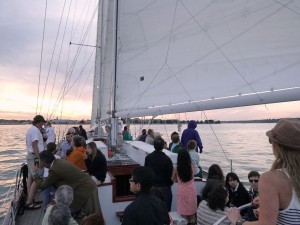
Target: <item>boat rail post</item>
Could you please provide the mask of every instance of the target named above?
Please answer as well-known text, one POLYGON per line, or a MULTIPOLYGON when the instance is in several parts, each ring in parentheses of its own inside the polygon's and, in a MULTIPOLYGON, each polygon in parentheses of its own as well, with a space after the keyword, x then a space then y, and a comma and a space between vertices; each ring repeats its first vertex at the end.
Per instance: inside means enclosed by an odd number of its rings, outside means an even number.
POLYGON ((231 159, 230 162, 230 171, 233 172, 232 161, 231 159))

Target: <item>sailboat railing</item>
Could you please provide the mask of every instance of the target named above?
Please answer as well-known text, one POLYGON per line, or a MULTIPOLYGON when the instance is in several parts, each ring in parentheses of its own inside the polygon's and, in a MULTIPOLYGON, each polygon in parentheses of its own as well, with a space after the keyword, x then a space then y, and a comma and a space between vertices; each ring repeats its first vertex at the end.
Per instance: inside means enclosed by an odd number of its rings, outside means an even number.
MULTIPOLYGON (((243 205, 237 208, 240 210, 242 210, 248 208, 252 206, 252 203, 248 203, 244 205, 243 205)), ((218 225, 224 220, 228 217, 225 215, 226 216, 222 216, 218 221, 213 224, 214 225, 218 225)))

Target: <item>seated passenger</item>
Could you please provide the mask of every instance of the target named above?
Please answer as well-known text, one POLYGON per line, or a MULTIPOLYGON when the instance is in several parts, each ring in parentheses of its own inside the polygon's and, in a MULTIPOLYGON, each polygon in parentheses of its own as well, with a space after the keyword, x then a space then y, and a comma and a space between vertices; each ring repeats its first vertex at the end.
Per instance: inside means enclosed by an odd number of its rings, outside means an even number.
POLYGON ((154 131, 152 129, 148 129, 147 135, 145 141, 145 142, 149 144, 154 145, 154 131))
POLYGON ((179 151, 183 149, 183 147, 181 143, 180 144, 180 139, 178 134, 173 134, 172 136, 171 134, 172 145, 170 147, 170 151, 174 153, 178 153, 179 151))
POLYGON ((87 159, 85 159, 85 163, 87 168, 87 172, 92 176, 92 178, 96 183, 97 184, 103 183, 106 177, 107 169, 107 162, 105 157, 101 151, 97 149, 97 144, 96 146, 95 142, 91 142, 87 144, 86 154, 87 152, 87 159))
MULTIPOLYGON (((50 205, 49 206, 46 211, 43 218, 42 223, 42 225, 47 225, 49 224, 48 221, 49 216, 55 204, 62 204, 66 206, 69 210, 69 207, 73 200, 73 189, 68 185, 62 185, 56 190, 55 195, 54 203, 50 205)), ((68 222, 67 225, 77 225, 78 223, 71 217, 68 222)))
POLYGON ((122 225, 145 224, 170 224, 170 220, 167 208, 164 202, 156 196, 152 195, 150 191, 154 180, 155 176, 153 172, 150 168, 141 166, 134 169, 132 176, 129 180, 130 186, 130 191, 136 195, 136 199, 125 208, 123 222, 122 220, 122 225))
POLYGON ((138 135, 138 138, 135 140, 145 142, 147 134, 147 133, 146 129, 144 129, 143 128, 142 133, 139 137, 138 135))
POLYGON ((219 184, 225 184, 225 180, 224 175, 222 170, 218 164, 213 164, 209 167, 208 171, 208 175, 206 183, 202 191, 201 199, 203 199, 205 200, 208 196, 210 192, 213 188, 219 184))
MULTIPOLYGON (((260 174, 256 171, 252 171, 248 173, 248 179, 251 187, 250 187, 249 192, 250 198, 252 202, 257 196, 258 198, 258 185, 260 177, 260 174)), ((256 206, 252 206, 247 209, 247 212, 244 218, 248 221, 257 221, 258 219, 256 216, 256 214, 257 210, 258 210, 256 206)))
POLYGON ((83 146, 83 141, 85 142, 84 138, 80 136, 73 136, 72 141, 72 147, 73 149, 67 157, 67 161, 68 161, 74 164, 82 170, 86 170, 87 169, 85 163, 85 154, 86 150, 83 146))
POLYGON ((171 133, 171 137, 169 138, 171 138, 171 142, 169 143, 168 150, 172 151, 171 150, 171 148, 173 144, 172 140, 172 136, 176 134, 179 135, 178 132, 175 131, 171 133))
POLYGON ((199 156, 198 152, 196 152, 197 145, 196 141, 192 140, 190 140, 187 145, 187 151, 189 152, 192 162, 194 166, 194 176, 202 178, 202 169, 199 164, 200 160, 200 156, 199 156))
POLYGON ((233 206, 238 207, 239 207, 246 204, 251 202, 250 197, 248 192, 242 183, 240 182, 238 177, 236 173, 231 172, 227 174, 225 184, 229 191, 229 199, 228 206, 233 207, 233 206))
MULTIPOLYGON (((228 213, 229 209, 226 205, 229 199, 228 196, 228 191, 227 189, 224 185, 220 184, 213 187, 206 200, 201 201, 201 202, 198 207, 197 214, 197 225, 212 225, 228 213)), ((226 219, 222 221, 219 225, 231 225, 230 221, 226 218, 226 219)))
POLYGON ((68 225, 71 218, 71 214, 69 209, 68 206, 65 205, 60 203, 58 203, 54 205, 49 215, 48 220, 48 225, 68 225))
POLYGON ((127 126, 124 126, 124 129, 122 133, 123 135, 123 140, 126 141, 132 141, 133 140, 131 135, 128 130, 127 126))

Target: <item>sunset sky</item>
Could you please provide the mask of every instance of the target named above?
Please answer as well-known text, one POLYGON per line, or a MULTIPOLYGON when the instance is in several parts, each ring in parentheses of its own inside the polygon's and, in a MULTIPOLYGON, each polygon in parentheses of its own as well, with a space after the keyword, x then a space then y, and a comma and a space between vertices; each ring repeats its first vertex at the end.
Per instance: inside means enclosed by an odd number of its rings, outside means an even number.
MULTIPOLYGON (((58 118, 69 119, 90 119, 92 106, 92 94, 95 51, 95 47, 80 47, 76 45, 69 45, 69 42, 91 45, 95 43, 97 16, 94 12, 97 8, 97 0, 77 1, 76 10, 74 4, 69 7, 70 1, 66 1, 65 9, 62 19, 61 26, 58 33, 58 26, 62 12, 64 1, 54 0, 48 2, 48 8, 41 68, 40 72, 41 53, 42 45, 45 1, 36 1, 32 0, 18 1, 0 1, 0 28, 1 32, 0 39, 1 43, 0 48, 0 119, 32 119, 36 113, 44 115, 48 119, 58 118), (81 56, 77 59, 73 57, 77 51, 81 51, 81 56), (55 42, 57 36, 56 46, 54 50, 55 42), (65 25, 68 18, 68 26, 65 25)), ((300 101, 292 102, 219 110, 206 111, 205 114, 208 119, 223 120, 246 120, 291 117, 300 117, 300 101)), ((181 114, 180 119, 206 119, 202 112, 181 114)))

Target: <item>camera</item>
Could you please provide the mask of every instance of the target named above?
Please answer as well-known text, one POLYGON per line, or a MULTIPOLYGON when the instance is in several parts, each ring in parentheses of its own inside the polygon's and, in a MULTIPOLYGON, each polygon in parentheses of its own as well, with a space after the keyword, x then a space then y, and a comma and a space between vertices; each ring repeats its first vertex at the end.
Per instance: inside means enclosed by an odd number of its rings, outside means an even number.
POLYGON ((34 165, 37 166, 39 165, 39 159, 38 158, 34 158, 34 165))

